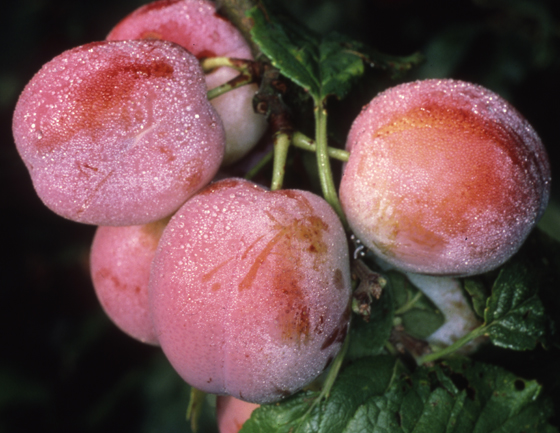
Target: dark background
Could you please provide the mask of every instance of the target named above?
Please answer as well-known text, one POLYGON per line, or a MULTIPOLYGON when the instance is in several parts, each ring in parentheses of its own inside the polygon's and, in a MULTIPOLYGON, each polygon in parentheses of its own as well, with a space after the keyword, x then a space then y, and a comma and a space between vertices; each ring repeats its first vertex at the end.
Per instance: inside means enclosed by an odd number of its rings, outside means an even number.
MULTIPOLYGON (((158 350, 134 341, 116 329, 101 311, 94 294, 88 272, 89 247, 95 228, 64 220, 44 207, 34 192, 29 176, 15 149, 11 132, 12 111, 23 86, 42 65, 66 49, 103 38, 120 19, 144 2, 128 0, 21 0, 3 6, 1 22, 0 101, 0 241, 4 255, 0 260, 0 432, 182 432, 189 431, 185 419, 189 390, 170 368, 158 350)), ((341 1, 284 0, 291 11, 318 32, 342 31, 389 54, 404 55, 421 50, 428 60, 405 78, 451 77, 479 83, 499 93, 515 105, 528 119, 539 133, 549 152, 553 167, 553 203, 543 221, 544 228, 554 233, 559 231, 558 188, 554 181, 560 156, 558 148, 560 117, 560 6, 558 0, 347 0, 341 1)), ((393 84, 383 73, 371 71, 343 103, 332 102, 330 120, 336 131, 345 131, 361 105, 370 100, 377 91, 393 84)), ((209 421, 202 426, 203 433, 213 431, 209 421)), ((204 420, 211 420, 212 414, 209 404, 204 420)), ((520 368, 528 377, 534 373, 520 368)), ((545 382, 546 371, 538 378, 545 382)))

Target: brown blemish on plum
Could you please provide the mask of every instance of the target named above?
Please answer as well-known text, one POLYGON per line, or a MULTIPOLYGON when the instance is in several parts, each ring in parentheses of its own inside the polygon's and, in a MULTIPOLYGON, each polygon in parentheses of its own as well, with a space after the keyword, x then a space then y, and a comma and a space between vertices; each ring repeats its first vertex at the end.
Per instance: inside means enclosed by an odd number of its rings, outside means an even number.
POLYGON ((201 190, 197 194, 197 196, 203 196, 208 194, 212 194, 219 191, 226 189, 232 189, 241 185, 246 182, 241 179, 231 178, 229 179, 225 179, 211 184, 201 190))
POLYGON ((338 325, 328 337, 324 341, 321 347, 321 350, 324 350, 336 343, 342 343, 347 335, 348 330, 348 326, 351 314, 351 310, 350 307, 347 307, 340 320, 338 325))
MULTIPOLYGON (((278 387, 277 385, 273 385, 275 390, 275 393, 283 398, 285 398, 293 394, 290 390, 278 387)), ((242 427, 242 424, 241 425, 242 427)))
POLYGON ((159 0, 145 5, 135 13, 139 14, 137 15, 141 15, 151 11, 163 9, 168 7, 183 0, 159 0))
MULTIPOLYGON (((276 207, 272 210, 277 211, 278 219, 272 213, 267 212, 268 217, 275 222, 274 229, 285 231, 287 243, 286 249, 293 250, 300 249, 313 254, 314 266, 314 270, 319 270, 319 266, 324 262, 328 253, 328 247, 323 238, 324 232, 329 230, 329 226, 322 219, 314 214, 313 208, 307 199, 297 191, 286 190, 272 192, 272 194, 282 193, 282 195, 294 200, 302 218, 294 219, 291 217, 291 213, 282 207, 276 207), (289 218, 291 222, 289 226, 284 227, 280 221, 283 217, 289 218)), ((297 261, 299 254, 294 251, 292 255, 297 261)))
POLYGON ((139 242, 141 243, 143 247, 152 251, 155 251, 157 247, 162 234, 170 219, 170 217, 150 223, 141 226, 139 242))
POLYGON ((252 243, 248 246, 244 252, 241 257, 242 260, 245 260, 250 252, 260 241, 264 236, 265 235, 261 235, 252 243))
MULTIPOLYGON (((274 222, 272 229, 277 231, 274 237, 267 243, 254 260, 248 272, 239 285, 240 291, 251 287, 260 267, 272 252, 276 245, 282 243, 280 249, 287 252, 287 256, 294 260, 297 266, 300 260, 300 255, 296 249, 303 243, 307 245, 307 250, 317 255, 314 258, 314 269, 318 270, 320 263, 324 262, 324 256, 328 252, 328 248, 326 244, 323 240, 323 233, 329 226, 320 219, 313 215, 306 214, 300 219, 293 219, 285 209, 278 207, 273 209, 281 214, 287 215, 291 223, 287 226, 283 226, 271 212, 265 210, 265 214, 274 222)), ((248 249, 243 255, 243 258, 247 256, 248 249)), ((254 244, 252 244, 249 249, 253 248, 254 244)))
MULTIPOLYGON (((260 267, 271 253, 273 248, 281 240, 285 233, 281 230, 270 240, 260 252, 254 260, 247 273, 240 283, 239 286, 239 291, 251 288, 256 277, 260 267)), ((252 244, 250 248, 253 246, 252 244)))
POLYGON ((294 272, 288 270, 284 276, 275 280, 272 290, 273 299, 278 308, 278 313, 276 318, 279 327, 281 340, 286 343, 291 342, 297 344, 305 343, 308 339, 310 332, 310 310, 306 303, 305 298, 299 283, 301 277, 294 272))
POLYGON ((159 33, 153 30, 149 30, 141 33, 140 37, 141 39, 154 40, 162 40, 163 38, 162 34, 159 33))
POLYGON ((197 51, 195 55, 196 58, 200 60, 200 59, 207 58, 215 57, 217 56, 215 52, 210 50, 204 49, 206 50, 197 51))
POLYGON ((339 291, 341 291, 345 289, 343 274, 340 268, 338 268, 334 271, 333 278, 333 284, 335 288, 339 291))
POLYGON ((202 178, 203 172, 197 168, 203 166, 200 160, 197 158, 191 160, 183 165, 179 174, 178 179, 182 181, 183 190, 188 193, 194 193, 201 186, 202 182, 202 178))
MULTIPOLYGON (((294 341, 298 344, 306 341, 310 332, 310 311, 300 284, 304 279, 290 260, 290 255, 276 255, 278 261, 275 265, 275 277, 270 288, 271 301, 278 312, 276 319, 280 333, 281 341, 294 341)), ((273 248, 282 241, 285 235, 284 231, 280 230, 264 247, 254 259, 249 270, 238 286, 240 291, 252 288, 260 268, 272 253, 273 248)))
POLYGON ((117 290, 122 291, 127 290, 128 286, 120 281, 120 279, 112 273, 110 269, 106 268, 101 268, 96 272, 94 280, 109 280, 117 290))
POLYGON ((226 265, 233 260, 233 256, 218 265, 202 276, 202 280, 201 278, 202 283, 208 283, 219 271, 221 269, 226 265))
POLYGON ((95 185, 86 198, 82 204, 82 206, 76 212, 76 216, 78 219, 82 217, 81 216, 89 207, 99 193, 102 188, 108 181, 112 176, 115 170, 111 170, 104 178, 95 185))
POLYGON ((167 163, 174 162, 172 161, 176 160, 176 157, 173 152, 169 149, 163 146, 158 146, 158 148, 159 152, 167 157, 167 163))
POLYGON ((88 164, 82 162, 76 161, 76 164, 79 171, 88 178, 93 174, 98 172, 99 169, 88 164))
POLYGON ((314 329, 314 334, 316 335, 320 335, 323 333, 324 329, 324 316, 321 314, 318 319, 318 323, 316 325, 314 329))

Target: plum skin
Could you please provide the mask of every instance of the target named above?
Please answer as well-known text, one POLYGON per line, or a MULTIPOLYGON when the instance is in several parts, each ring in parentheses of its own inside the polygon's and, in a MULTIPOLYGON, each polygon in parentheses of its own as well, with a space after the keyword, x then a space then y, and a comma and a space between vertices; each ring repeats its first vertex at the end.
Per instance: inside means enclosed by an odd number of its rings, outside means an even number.
POLYGON ((478 85, 455 80, 437 80, 433 79, 403 84, 389 89, 377 96, 364 108, 351 127, 345 147, 351 152, 340 184, 340 199, 350 226, 363 243, 382 259, 403 271, 436 275, 466 276, 486 272, 499 266, 518 250, 546 208, 550 190, 550 167, 544 146, 533 128, 512 106, 496 94, 478 85))
MULTIPOLYGON (((199 59, 206 57, 227 57, 252 60, 253 58, 249 45, 235 26, 217 13, 214 3, 206 0, 158 0, 140 7, 119 22, 107 36, 107 40, 148 39, 158 39, 170 41, 181 45, 199 59)), ((256 144, 266 131, 267 123, 264 116, 253 112, 252 99, 259 87, 255 84, 250 84, 228 92, 210 101, 220 116, 225 128, 226 136, 225 154, 222 162, 223 166, 231 165, 247 154, 256 144)), ((237 76, 238 72, 231 68, 221 67, 205 75, 206 82, 208 89, 213 89, 237 76)))
POLYGON ((259 405, 243 401, 230 396, 218 396, 216 403, 216 412, 218 427, 220 433, 238 433, 245 422, 250 418, 251 414, 259 405))
POLYGON ((30 173, 35 189, 45 205, 58 214, 73 221, 96 225, 123 226, 145 224, 168 216, 176 210, 195 192, 210 182, 220 166, 223 157, 225 138, 221 121, 206 97, 204 75, 196 58, 178 45, 163 41, 104 41, 87 44, 64 52, 43 66, 27 85, 18 100, 13 116, 13 132, 18 151, 30 173))
POLYGON ((346 236, 338 217, 323 199, 306 191, 286 190, 271 192, 243 179, 227 179, 209 185, 186 203, 172 218, 160 241, 152 267, 149 289, 152 318, 161 347, 176 371, 190 385, 209 393, 231 395, 242 400, 259 404, 277 401, 299 390, 321 373, 340 349, 349 325, 350 275, 346 236))
POLYGON ((114 227, 108 226, 97 227, 91 249, 90 260, 90 270, 95 291, 99 301, 107 315, 123 332, 140 341, 149 344, 158 345, 156 334, 151 320, 148 297, 148 287, 151 264, 155 255, 157 245, 169 218, 143 225, 114 227))

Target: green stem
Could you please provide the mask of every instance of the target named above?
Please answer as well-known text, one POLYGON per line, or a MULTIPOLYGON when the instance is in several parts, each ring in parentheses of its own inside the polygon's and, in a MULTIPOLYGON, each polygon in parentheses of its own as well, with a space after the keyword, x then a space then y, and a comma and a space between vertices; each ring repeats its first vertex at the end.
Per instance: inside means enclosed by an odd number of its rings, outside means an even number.
POLYGON ((418 291, 415 296, 411 299, 410 298, 407 302, 394 312, 394 315, 400 315, 405 313, 415 306, 415 304, 424 296, 422 292, 418 291))
POLYGON ((317 405, 326 398, 328 398, 335 381, 342 366, 344 359, 349 347, 350 336, 348 332, 341 349, 333 361, 327 375, 319 395, 313 402, 305 413, 300 417, 301 421, 296 430, 297 432, 305 420, 311 413, 317 405))
POLYGON ((193 387, 192 386, 191 391, 190 398, 186 416, 186 418, 190 423, 192 431, 196 433, 198 429, 198 422, 201 415, 206 393, 193 387))
POLYGON ((228 92, 251 83, 253 82, 252 77, 244 74, 240 74, 240 75, 225 83, 212 89, 207 92, 207 97, 209 101, 228 92))
POLYGON ((200 64, 204 72, 204 73, 208 73, 217 68, 222 67, 227 67, 243 72, 247 71, 247 66, 245 66, 238 60, 234 60, 228 57, 210 57, 202 60, 200 64))
POLYGON ((273 172, 270 190, 274 191, 282 188, 288 151, 291 141, 290 135, 284 132, 278 132, 274 137, 274 153, 273 172))
POLYGON ((273 159, 274 151, 272 150, 266 154, 251 170, 249 170, 245 176, 245 179, 250 180, 268 164, 273 159))
POLYGON ((317 401, 321 401, 324 398, 328 398, 333 385, 337 377, 341 367, 345 356, 348 350, 350 338, 350 333, 348 333, 343 344, 341 349, 333 361, 324 383, 321 393, 317 399, 317 401))
MULTIPOLYGON (((316 152, 316 146, 315 141, 308 137, 304 134, 300 132, 295 132, 292 139, 292 143, 295 147, 312 152, 316 152)), ((327 147, 328 157, 339 160, 347 163, 349 156, 349 152, 344 150, 330 147, 327 147)))
POLYGON ((487 330, 487 326, 480 326, 472 331, 468 334, 461 338, 451 345, 445 348, 434 353, 428 354, 421 357, 417 359, 417 363, 420 365, 425 363, 432 362, 440 358, 447 356, 456 351, 469 342, 475 339, 484 335, 487 330))
POLYGON ((314 112, 315 118, 316 152, 320 182, 324 198, 333 208, 338 215, 344 226, 347 226, 346 219, 341 207, 333 180, 331 167, 328 153, 327 136, 327 113, 321 102, 316 102, 314 112))

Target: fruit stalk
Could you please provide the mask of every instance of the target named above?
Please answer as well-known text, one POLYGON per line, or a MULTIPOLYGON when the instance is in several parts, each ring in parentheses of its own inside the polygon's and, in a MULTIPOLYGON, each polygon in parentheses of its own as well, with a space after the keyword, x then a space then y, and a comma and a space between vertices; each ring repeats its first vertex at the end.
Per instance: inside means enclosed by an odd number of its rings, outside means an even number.
POLYGON ((316 155, 321 186, 324 198, 336 212, 344 226, 347 227, 347 222, 338 197, 332 175, 332 171, 328 152, 327 137, 327 113, 322 103, 316 102, 314 110, 315 122, 316 148, 316 155))

